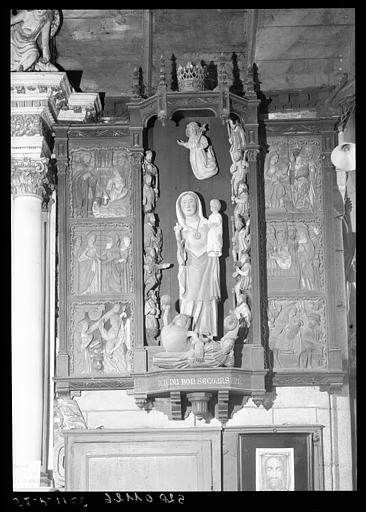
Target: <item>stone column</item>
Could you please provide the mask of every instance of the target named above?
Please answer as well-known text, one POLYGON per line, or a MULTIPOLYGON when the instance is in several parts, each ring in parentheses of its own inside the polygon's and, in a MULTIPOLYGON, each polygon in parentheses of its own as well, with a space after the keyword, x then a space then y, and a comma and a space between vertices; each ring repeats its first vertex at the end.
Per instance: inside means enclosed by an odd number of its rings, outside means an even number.
MULTIPOLYGON (((40 487, 40 461, 46 457, 42 453, 42 441, 45 429, 49 428, 49 421, 43 421, 44 395, 43 391, 45 362, 43 303, 42 236, 42 206, 46 205, 53 188, 49 180, 51 173, 48 169, 48 161, 51 157, 54 143, 53 128, 59 120, 70 122, 96 121, 101 111, 100 99, 97 93, 74 93, 64 72, 16 72, 11 74, 11 146, 12 166, 11 171, 13 200, 12 205, 12 382, 14 490, 36 489, 40 487)), ((42 460, 46 468, 48 461, 42 460)), ((48 280, 56 276, 46 276, 48 280)))
MULTIPOLYGON (((12 159, 11 178, 13 199, 12 240, 12 407, 13 433, 13 465, 20 470, 27 472, 28 476, 24 481, 25 486, 27 480, 36 487, 40 487, 40 472, 42 437, 43 379, 43 343, 42 328, 43 324, 42 257, 42 225, 41 221, 43 193, 47 170, 47 159, 38 159, 24 158, 22 159, 12 159)), ((14 473, 14 483, 22 478, 14 473)))

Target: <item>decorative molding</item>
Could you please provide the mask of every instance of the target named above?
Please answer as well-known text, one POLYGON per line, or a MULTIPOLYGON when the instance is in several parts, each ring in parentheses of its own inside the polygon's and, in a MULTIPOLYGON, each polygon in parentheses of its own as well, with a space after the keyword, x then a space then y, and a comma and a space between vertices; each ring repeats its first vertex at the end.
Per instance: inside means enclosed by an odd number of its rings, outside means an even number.
POLYGON ((111 126, 111 127, 98 128, 94 127, 88 127, 84 129, 76 128, 71 127, 69 133, 69 138, 92 138, 97 137, 104 138, 125 137, 129 137, 130 133, 129 127, 121 128, 115 128, 111 126))
POLYGON ((118 389, 122 390, 133 389, 133 378, 129 376, 122 377, 120 378, 103 376, 97 379, 88 377, 83 378, 79 377, 55 377, 56 389, 57 392, 85 391, 88 390, 111 390, 118 389))
POLYGON ((344 382, 345 372, 341 371, 334 371, 320 370, 314 371, 303 369, 304 370, 288 371, 283 370, 279 371, 274 370, 272 382, 274 386, 279 387, 306 386, 320 386, 320 391, 337 392, 341 390, 344 382))

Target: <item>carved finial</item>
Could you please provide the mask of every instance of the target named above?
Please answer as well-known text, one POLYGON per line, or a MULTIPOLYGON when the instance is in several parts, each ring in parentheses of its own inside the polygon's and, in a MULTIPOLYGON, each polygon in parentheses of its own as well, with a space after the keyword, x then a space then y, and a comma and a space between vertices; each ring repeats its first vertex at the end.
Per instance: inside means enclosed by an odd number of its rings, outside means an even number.
POLYGON ((225 58, 223 53, 221 53, 220 56, 219 60, 218 79, 218 85, 227 86, 228 82, 228 77, 227 73, 226 68, 225 58))
POLYGON ((160 60, 160 65, 159 86, 165 86, 167 85, 166 80, 165 60, 165 59, 163 55, 161 55, 160 60))
POLYGON ((140 77, 139 70, 136 66, 133 71, 132 86, 132 97, 135 98, 139 98, 140 96, 140 77))
POLYGON ((249 66, 248 67, 247 76, 245 84, 245 96, 248 97, 257 97, 257 95, 255 91, 254 77, 254 73, 253 66, 251 65, 249 66))

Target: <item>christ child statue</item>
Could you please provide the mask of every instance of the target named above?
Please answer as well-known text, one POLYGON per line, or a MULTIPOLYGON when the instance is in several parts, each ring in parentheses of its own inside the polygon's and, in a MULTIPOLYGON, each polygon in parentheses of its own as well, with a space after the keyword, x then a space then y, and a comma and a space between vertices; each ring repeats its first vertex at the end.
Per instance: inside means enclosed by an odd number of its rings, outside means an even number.
POLYGON ((222 245, 223 241, 222 230, 222 217, 220 213, 221 205, 220 201, 216 199, 212 199, 210 202, 210 209, 212 213, 209 215, 208 220, 209 229, 207 237, 207 252, 209 257, 216 257, 222 255, 222 245))

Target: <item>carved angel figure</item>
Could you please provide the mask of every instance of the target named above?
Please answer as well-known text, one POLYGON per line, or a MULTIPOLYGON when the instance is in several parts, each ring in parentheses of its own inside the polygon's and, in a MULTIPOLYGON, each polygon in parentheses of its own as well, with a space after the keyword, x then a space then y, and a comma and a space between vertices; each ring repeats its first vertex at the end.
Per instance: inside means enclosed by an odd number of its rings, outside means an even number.
POLYGON ((49 46, 50 39, 56 34, 60 24, 60 16, 58 10, 22 10, 15 15, 11 15, 10 23, 11 27, 11 71, 59 71, 56 67, 49 62, 51 57, 49 46), (40 58, 40 54, 37 44, 37 39, 41 35, 42 56, 40 58))
POLYGON ((195 122, 191 122, 187 124, 186 131, 186 136, 188 137, 188 141, 177 140, 178 144, 190 150, 190 162, 193 173, 197 179, 201 180, 209 178, 218 173, 218 167, 212 146, 210 146, 207 138, 203 134, 206 129, 206 125, 200 126, 195 122))

